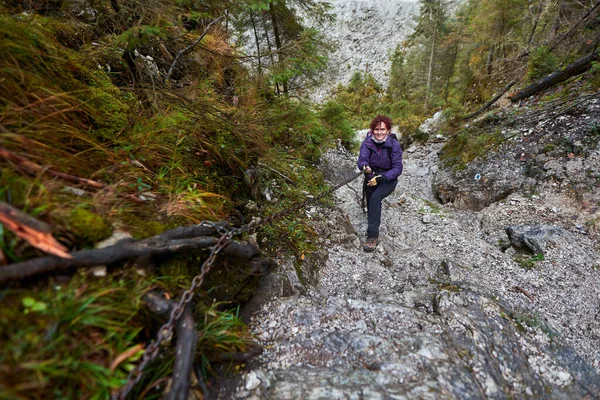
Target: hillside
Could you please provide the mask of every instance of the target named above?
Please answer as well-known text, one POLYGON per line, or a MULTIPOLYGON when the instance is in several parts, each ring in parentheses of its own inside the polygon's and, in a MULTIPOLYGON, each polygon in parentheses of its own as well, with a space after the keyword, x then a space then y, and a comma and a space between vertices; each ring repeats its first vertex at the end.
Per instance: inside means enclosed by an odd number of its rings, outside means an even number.
POLYGON ((0 349, 0 399, 83 398, 281 398, 598 398, 598 302, 599 116, 598 2, 536 0, 359 2, 296 0, 274 1, 138 2, 33 1, 0 3, 0 349), (404 151, 404 171, 397 189, 385 202, 381 243, 374 254, 362 253, 365 219, 359 206, 360 180, 354 166, 359 141, 369 121, 379 113, 390 115, 404 151), (523 88, 546 84, 544 89, 521 96, 523 88))

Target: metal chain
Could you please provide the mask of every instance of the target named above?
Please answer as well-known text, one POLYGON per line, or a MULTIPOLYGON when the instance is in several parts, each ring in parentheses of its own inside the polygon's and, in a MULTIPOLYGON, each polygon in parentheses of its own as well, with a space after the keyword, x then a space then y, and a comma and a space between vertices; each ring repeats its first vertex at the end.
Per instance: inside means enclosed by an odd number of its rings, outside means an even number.
POLYGON ((201 268, 201 273, 193 278, 190 288, 183 293, 179 302, 171 312, 169 320, 159 328, 156 340, 151 343, 146 349, 139 364, 129 373, 126 384, 117 392, 112 397, 113 400, 124 400, 133 387, 140 381, 143 375, 143 371, 147 364, 156 358, 159 352, 159 345, 166 339, 171 337, 175 323, 179 318, 183 312, 187 304, 192 300, 195 290, 199 288, 203 281, 206 275, 211 269, 218 253, 228 244, 230 239, 238 230, 230 230, 214 223, 205 221, 200 224, 215 228, 221 236, 218 241, 212 249, 210 255, 204 262, 201 268))
POLYGON ((175 322, 179 319, 187 305, 192 300, 194 293, 201 285, 205 277, 211 269, 218 254, 229 242, 232 237, 243 232, 254 230, 299 209, 306 207, 307 205, 320 199, 352 181, 362 174, 362 171, 351 178, 320 194, 314 198, 310 198, 295 206, 275 214, 256 224, 247 224, 239 228, 229 229, 223 226, 210 221, 203 221, 200 225, 214 228, 221 236, 218 241, 212 249, 210 255, 204 262, 201 268, 201 272, 193 278, 189 289, 183 293, 179 302, 172 310, 168 321, 162 325, 158 332, 156 339, 147 347, 139 363, 129 374, 125 385, 111 396, 113 400, 124 400, 129 393, 133 388, 141 379, 143 375, 143 371, 147 364, 156 358, 159 352, 160 344, 172 335, 175 322))

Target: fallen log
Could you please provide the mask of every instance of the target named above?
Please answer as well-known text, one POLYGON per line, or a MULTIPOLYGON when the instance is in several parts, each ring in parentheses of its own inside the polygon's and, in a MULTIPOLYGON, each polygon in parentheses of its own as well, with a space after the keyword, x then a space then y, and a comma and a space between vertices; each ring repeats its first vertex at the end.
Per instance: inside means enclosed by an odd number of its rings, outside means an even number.
POLYGON ((465 117, 463 117, 463 120, 467 120, 479 115, 489 108, 508 91, 516 82, 517 81, 511 81, 506 87, 481 108, 480 109, 465 117))
MULTIPOLYGON (((198 338, 198 334, 195 328, 194 317, 189 303, 185 308, 181 316, 176 322, 175 330, 176 338, 176 343, 175 360, 173 368, 173 374, 169 392, 165 399, 169 400, 186 400, 188 397, 188 392, 190 384, 190 378, 194 364, 195 352, 198 338)), ((177 304, 175 301, 169 300, 154 292, 150 292, 144 295, 143 300, 154 313, 167 320, 177 304)))
MULTIPOLYGON (((108 265, 120 262, 137 259, 141 257, 152 257, 190 250, 207 249, 215 245, 219 239, 210 235, 220 235, 216 228, 200 224, 193 226, 176 228, 147 239, 138 241, 127 239, 105 248, 99 249, 78 251, 70 253, 71 258, 62 258, 54 256, 42 257, 8 265, 0 269, 0 285, 10 282, 46 273, 64 271, 81 267, 90 267, 100 265, 108 265)), ((259 249, 249 243, 230 241, 221 253, 226 257, 237 260, 250 260, 259 253, 259 249)), ((252 260, 251 265, 258 261, 252 260)))
POLYGON ((513 93, 507 97, 513 102, 514 102, 524 99, 575 76, 576 76, 585 72, 590 68, 592 62, 600 60, 600 55, 597 53, 593 53, 568 65, 563 69, 554 72, 548 75, 520 91, 513 93))

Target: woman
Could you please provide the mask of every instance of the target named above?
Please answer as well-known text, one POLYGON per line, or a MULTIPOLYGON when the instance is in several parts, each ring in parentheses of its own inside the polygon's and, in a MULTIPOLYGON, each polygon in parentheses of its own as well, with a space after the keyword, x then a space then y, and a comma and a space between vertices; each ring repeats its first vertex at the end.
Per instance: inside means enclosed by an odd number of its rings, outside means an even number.
POLYGON ((397 184, 397 178, 402 172, 402 150, 397 139, 391 134, 392 122, 387 116, 379 115, 370 123, 370 130, 361 146, 357 164, 359 169, 365 173, 368 222, 367 237, 363 249, 367 252, 373 252, 378 244, 379 230, 381 219, 382 200, 393 192, 397 184))

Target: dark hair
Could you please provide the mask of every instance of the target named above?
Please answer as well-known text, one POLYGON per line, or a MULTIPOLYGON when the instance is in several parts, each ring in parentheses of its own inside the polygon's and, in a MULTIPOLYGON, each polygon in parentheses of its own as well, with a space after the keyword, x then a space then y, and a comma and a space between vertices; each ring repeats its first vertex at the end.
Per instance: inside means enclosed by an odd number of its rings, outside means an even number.
POLYGON ((375 127, 381 123, 384 123, 387 129, 391 130, 392 126, 392 122, 390 118, 384 115, 377 115, 372 121, 370 125, 370 131, 374 131, 375 127))

